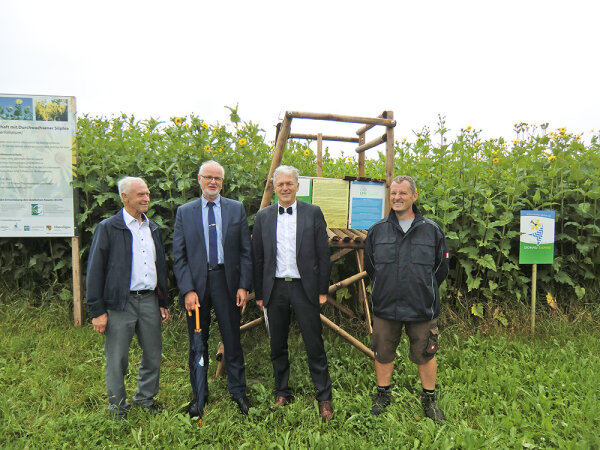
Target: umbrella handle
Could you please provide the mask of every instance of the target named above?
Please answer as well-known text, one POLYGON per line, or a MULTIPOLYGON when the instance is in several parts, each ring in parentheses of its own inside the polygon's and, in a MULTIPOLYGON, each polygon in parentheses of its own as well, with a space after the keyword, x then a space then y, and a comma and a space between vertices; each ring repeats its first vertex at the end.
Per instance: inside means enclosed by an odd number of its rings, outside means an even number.
POLYGON ((195 326, 196 324, 195 332, 197 333, 202 331, 200 327, 200 323, 199 310, 198 306, 195 306, 195 326))

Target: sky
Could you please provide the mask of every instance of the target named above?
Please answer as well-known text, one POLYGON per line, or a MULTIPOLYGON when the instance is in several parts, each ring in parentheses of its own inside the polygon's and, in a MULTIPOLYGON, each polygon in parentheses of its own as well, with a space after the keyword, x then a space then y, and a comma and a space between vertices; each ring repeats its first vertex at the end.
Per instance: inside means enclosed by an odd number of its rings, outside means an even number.
MULTIPOLYGON (((139 119, 155 118, 164 120, 193 113, 209 123, 228 123, 228 107, 238 104, 241 119, 259 124, 269 139, 274 139, 274 127, 286 110, 334 113, 372 117, 391 109, 396 120, 395 139, 415 139, 415 133, 427 125, 435 131, 438 115, 444 116, 452 135, 469 126, 482 130, 482 138, 501 137, 515 139, 514 124, 520 122, 538 124, 549 122, 551 128, 567 127, 568 132, 582 133, 587 142, 591 131, 600 129, 599 38, 600 1, 517 0, 337 1, 231 1, 77 0, 1 0, 0 5, 0 94, 75 95, 79 115, 106 116, 133 114, 139 119)), ((354 136, 359 125, 294 120, 291 131, 354 136)), ((354 144, 331 143, 330 149, 353 153, 354 144)), ((381 134, 374 130, 367 140, 381 134)))

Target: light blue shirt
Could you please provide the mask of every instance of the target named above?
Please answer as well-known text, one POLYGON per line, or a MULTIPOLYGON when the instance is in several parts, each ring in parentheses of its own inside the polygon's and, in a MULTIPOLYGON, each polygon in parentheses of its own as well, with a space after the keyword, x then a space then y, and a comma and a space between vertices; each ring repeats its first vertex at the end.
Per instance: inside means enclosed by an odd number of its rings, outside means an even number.
MULTIPOLYGON (((213 207, 215 217, 217 232, 217 242, 218 264, 224 264, 223 249, 222 220, 221 214, 220 195, 213 200, 215 204, 213 207)), ((209 212, 208 201, 204 196, 201 197, 202 205, 202 215, 204 235, 207 255, 207 262, 210 258, 209 251, 209 233, 208 210, 209 212)))

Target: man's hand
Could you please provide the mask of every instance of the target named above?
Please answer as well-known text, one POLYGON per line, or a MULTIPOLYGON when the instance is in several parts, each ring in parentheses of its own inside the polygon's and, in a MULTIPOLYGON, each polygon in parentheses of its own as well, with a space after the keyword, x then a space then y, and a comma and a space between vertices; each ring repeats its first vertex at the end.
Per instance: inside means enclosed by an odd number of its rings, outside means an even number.
POLYGON ((108 321, 108 315, 109 314, 105 313, 92 319, 92 323, 95 331, 100 332, 98 333, 104 334, 108 321))
POLYGON ((162 323, 166 322, 169 318, 169 311, 167 308, 161 307, 160 306, 160 311, 162 319, 162 323))
POLYGON ((262 312, 263 308, 263 300, 256 300, 256 303, 258 307, 259 307, 262 312))
POLYGON ((248 293, 246 289, 241 288, 237 290, 236 299, 236 306, 241 307, 245 306, 247 299, 248 293))
POLYGON ((326 294, 322 294, 320 295, 319 296, 319 305, 321 306, 327 302, 327 296, 326 294))
POLYGON ((184 302, 185 300, 185 307, 188 312, 190 312, 194 311, 196 307, 200 308, 199 300, 197 295, 195 291, 190 291, 185 294, 184 302))

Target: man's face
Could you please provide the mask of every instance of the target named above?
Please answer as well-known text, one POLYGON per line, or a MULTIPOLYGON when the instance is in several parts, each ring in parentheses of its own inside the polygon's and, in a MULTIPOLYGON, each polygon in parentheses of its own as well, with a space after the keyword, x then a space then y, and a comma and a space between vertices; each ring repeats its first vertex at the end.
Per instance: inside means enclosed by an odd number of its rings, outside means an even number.
POLYGON ((219 166, 212 164, 208 164, 202 168, 201 172, 198 176, 198 180, 202 190, 203 195, 206 199, 211 200, 215 199, 219 194, 222 187, 223 179, 223 171, 219 166))
POLYGON ((275 191, 277 195, 279 204, 285 207, 292 205, 296 199, 296 195, 299 189, 299 183, 296 182, 294 175, 290 174, 282 174, 278 174, 274 181, 274 185, 275 191))
POLYGON ((150 198, 150 192, 146 184, 142 181, 134 180, 131 184, 128 192, 122 192, 121 195, 124 206, 128 213, 135 217, 139 217, 142 213, 146 213, 148 211, 150 198))
POLYGON ((392 182, 390 189, 390 204, 392 209, 400 216, 408 212, 412 211, 412 205, 417 200, 418 194, 417 192, 412 193, 410 183, 405 180, 400 183, 392 182))

